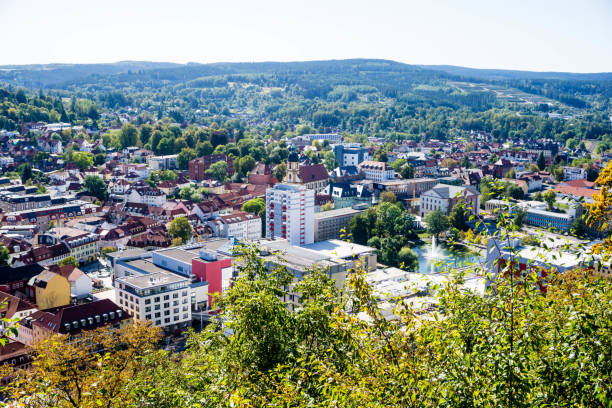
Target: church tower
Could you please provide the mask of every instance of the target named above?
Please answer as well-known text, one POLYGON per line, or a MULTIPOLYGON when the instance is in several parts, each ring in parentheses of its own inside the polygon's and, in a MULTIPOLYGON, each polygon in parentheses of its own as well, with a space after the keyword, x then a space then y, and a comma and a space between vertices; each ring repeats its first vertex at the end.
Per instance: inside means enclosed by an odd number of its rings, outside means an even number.
POLYGON ((300 184, 301 182, 299 176, 299 156, 293 149, 288 156, 287 173, 284 182, 289 183, 300 184))

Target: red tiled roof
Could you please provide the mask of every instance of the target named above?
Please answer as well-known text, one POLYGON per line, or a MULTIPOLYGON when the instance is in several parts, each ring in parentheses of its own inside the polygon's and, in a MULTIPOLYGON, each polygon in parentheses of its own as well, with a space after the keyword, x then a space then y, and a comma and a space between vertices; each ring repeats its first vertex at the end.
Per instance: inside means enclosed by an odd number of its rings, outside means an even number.
POLYGON ((68 333, 72 334, 80 332, 84 330, 90 330, 110 324, 113 324, 129 318, 126 312, 120 310, 122 309, 109 299, 104 299, 77 305, 71 305, 59 308, 51 309, 45 311, 45 316, 41 316, 32 323, 52 332, 65 334, 68 333), (66 329, 65 324, 71 324, 69 331, 66 329), (110 312, 114 312, 114 319, 110 318, 110 312), (76 320, 78 326, 75 328, 73 324, 76 320), (118 316, 117 311, 121 311, 121 317, 118 316), (85 324, 83 325, 82 319, 85 319, 85 324), (107 319, 103 319, 106 313, 107 319), (95 318, 99 315, 99 321, 95 318))
POLYGON ((561 184, 562 185, 566 185, 571 187, 584 188, 594 188, 594 182, 591 182, 585 179, 579 179, 575 180, 567 181, 561 184))
POLYGON ((593 189, 592 188, 574 187, 568 185, 564 185, 560 184, 555 187, 554 190, 556 192, 567 195, 577 197, 585 197, 592 198, 594 194, 599 193, 599 190, 593 189))
POLYGON ((302 183, 306 183, 323 180, 329 179, 329 174, 323 164, 313 164, 315 165, 300 166, 299 171, 299 177, 302 183))

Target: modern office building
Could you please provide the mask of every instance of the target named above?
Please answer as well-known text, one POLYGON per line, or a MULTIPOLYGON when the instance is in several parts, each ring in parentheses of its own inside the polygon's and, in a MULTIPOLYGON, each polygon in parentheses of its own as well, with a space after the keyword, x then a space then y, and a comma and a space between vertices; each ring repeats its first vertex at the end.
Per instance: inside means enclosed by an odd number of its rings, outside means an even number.
POLYGON ((369 153, 369 149, 363 146, 359 143, 346 143, 344 144, 337 144, 333 146, 333 152, 338 163, 339 167, 350 166, 357 166, 362 162, 367 160, 371 160, 369 153))
POLYGON ((350 207, 320 212, 314 214, 314 242, 317 242, 332 239, 346 239, 348 236, 348 226, 350 221, 354 216, 363 212, 368 208, 366 204, 355 208, 350 207), (344 237, 340 236, 344 233, 344 237))
POLYGON ((291 245, 305 245, 314 242, 314 190, 309 189, 304 186, 292 184, 279 184, 266 190, 266 238, 286 238, 291 245))
POLYGON ((236 241, 224 239, 208 241, 200 244, 169 248, 151 252, 135 250, 112 256, 115 280, 115 296, 117 303, 137 320, 150 320, 157 326, 170 330, 183 329, 191 321, 192 312, 209 313, 213 296, 228 289, 234 274, 231 258, 232 249, 236 241))

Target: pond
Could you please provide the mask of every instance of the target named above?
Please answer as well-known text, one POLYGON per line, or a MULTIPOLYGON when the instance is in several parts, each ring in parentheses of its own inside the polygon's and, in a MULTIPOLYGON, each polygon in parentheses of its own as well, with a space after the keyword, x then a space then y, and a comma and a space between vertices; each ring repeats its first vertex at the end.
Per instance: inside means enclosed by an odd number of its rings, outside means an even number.
POLYGON ((442 244, 436 243, 435 238, 432 236, 432 243, 411 248, 417 255, 419 264, 417 272, 427 274, 440 272, 452 268, 467 266, 474 263, 479 264, 484 263, 484 257, 477 253, 467 250, 457 250, 449 248, 442 244))

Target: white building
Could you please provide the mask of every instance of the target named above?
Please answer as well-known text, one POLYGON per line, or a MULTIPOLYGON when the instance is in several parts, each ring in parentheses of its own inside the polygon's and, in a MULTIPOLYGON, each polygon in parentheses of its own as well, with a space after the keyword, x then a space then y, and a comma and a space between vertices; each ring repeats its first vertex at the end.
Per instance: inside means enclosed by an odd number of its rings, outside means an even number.
POLYGON ((394 179, 394 170, 388 164, 384 162, 370 161, 364 161, 358 165, 359 170, 363 173, 366 179, 380 182, 381 181, 391 180, 394 179))
POLYGON ((447 216, 455 205, 461 203, 465 205, 465 209, 470 214, 478 215, 480 206, 480 193, 473 188, 468 186, 457 186, 442 184, 438 184, 432 189, 426 192, 421 196, 420 203, 420 215, 422 217, 432 211, 439 210, 447 216))
POLYGON ((152 263, 143 260, 133 261, 136 267, 146 267, 145 273, 140 275, 129 275, 116 279, 114 284, 116 299, 121 307, 130 313, 135 320, 145 321, 149 320, 153 322, 155 326, 180 328, 191 322, 191 310, 189 289, 190 279, 179 275, 167 272, 152 263))
POLYGON ((177 161, 177 155, 155 156, 147 156, 147 161, 148 165, 151 170, 162 170, 177 169, 176 159, 177 161))
POLYGON ((279 237, 287 239, 290 245, 306 245, 314 242, 314 191, 300 185, 284 184, 279 184, 266 190, 266 238, 273 238, 279 237))
POLYGON ((564 181, 569 181, 581 179, 586 179, 586 172, 585 168, 564 166, 563 171, 564 181))
POLYGON ((66 277, 70 285, 71 296, 78 299, 86 297, 92 294, 93 286, 93 282, 91 278, 81 270, 71 265, 65 265, 60 267, 56 265, 51 265, 50 270, 62 276, 66 277))
POLYGON ((214 235, 219 237, 226 238, 232 236, 241 241, 253 241, 261 238, 261 219, 258 215, 242 211, 233 211, 232 213, 220 216, 206 223, 212 230, 214 235))
POLYGON ((164 192, 159 189, 152 187, 137 187, 130 190, 126 197, 126 202, 139 203, 153 206, 157 207, 161 207, 166 201, 166 196, 164 192))

